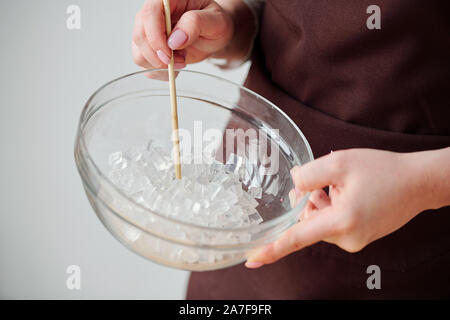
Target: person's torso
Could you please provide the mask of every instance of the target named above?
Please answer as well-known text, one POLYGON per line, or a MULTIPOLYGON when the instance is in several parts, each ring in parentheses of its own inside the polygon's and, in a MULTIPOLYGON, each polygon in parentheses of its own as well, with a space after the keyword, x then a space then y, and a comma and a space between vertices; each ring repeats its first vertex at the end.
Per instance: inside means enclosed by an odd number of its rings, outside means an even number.
POLYGON ((267 0, 261 30, 260 42, 265 58, 264 63, 272 81, 285 92, 307 105, 346 122, 384 130, 414 134, 439 135, 450 135, 450 108, 448 94, 450 90, 450 2, 441 0, 383 0, 379 1, 359 0, 267 0), (375 4, 379 7, 379 12, 371 8, 375 4))
MULTIPOLYGON (((450 146, 450 111, 447 95, 450 90, 450 44, 448 37, 450 30, 450 1, 391 0, 370 1, 362 0, 267 0, 263 14, 259 37, 255 47, 252 64, 245 85, 273 102, 295 121, 308 140, 316 158, 335 150, 353 148, 371 148, 405 152, 435 149, 450 146), (367 13, 367 8, 375 3, 380 9, 381 29, 368 29, 367 20, 373 13, 367 13)), ((247 270, 242 265, 218 271, 192 274, 187 298, 256 299, 368 298, 389 298, 448 297, 450 293, 450 206, 441 209, 422 213, 397 231, 370 244, 358 253, 348 253, 334 245, 322 242, 292 254, 276 263, 254 270, 247 270), (367 269, 372 264, 381 268, 381 290, 370 290, 366 287, 367 269)), ((361 192, 371 193, 369 184, 361 192)))

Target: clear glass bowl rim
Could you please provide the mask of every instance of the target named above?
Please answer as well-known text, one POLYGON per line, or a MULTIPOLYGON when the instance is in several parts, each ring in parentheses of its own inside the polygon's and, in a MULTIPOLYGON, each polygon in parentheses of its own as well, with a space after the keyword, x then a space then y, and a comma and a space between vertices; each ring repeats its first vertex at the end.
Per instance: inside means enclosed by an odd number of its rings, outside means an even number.
MULTIPOLYGON (((98 167, 89 153, 83 133, 83 125, 87 119, 86 116, 88 109, 93 99, 105 88, 124 79, 134 77, 145 73, 167 71, 167 69, 148 69, 124 75, 114 79, 106 83, 100 87, 90 96, 82 110, 79 120, 75 145, 75 153, 79 144, 81 150, 80 154, 94 169, 100 181, 104 181, 116 192, 122 197, 133 204, 133 205, 150 214, 156 215, 160 219, 186 226, 190 228, 209 231, 226 232, 241 232, 247 230, 261 230, 261 226, 264 225, 264 229, 267 230, 284 222, 300 211, 301 204, 306 203, 305 199, 309 198, 310 193, 305 194, 295 207, 281 215, 262 224, 253 225, 235 228, 220 228, 203 226, 172 218, 151 210, 136 202, 124 194, 98 167)), ((292 120, 282 110, 267 99, 255 92, 231 81, 217 76, 202 72, 189 70, 177 69, 176 71, 184 74, 189 73, 212 78, 219 81, 225 82, 240 89, 265 102, 283 116, 294 128, 303 140, 307 149, 309 161, 314 159, 311 148, 306 138, 303 133, 292 120)), ((118 213, 108 205, 107 206, 113 214, 142 231, 147 232, 134 222, 130 221, 118 213)), ((84 176, 80 174, 84 183, 89 185, 84 176)), ((96 109, 94 114, 98 112, 103 106, 96 109)))

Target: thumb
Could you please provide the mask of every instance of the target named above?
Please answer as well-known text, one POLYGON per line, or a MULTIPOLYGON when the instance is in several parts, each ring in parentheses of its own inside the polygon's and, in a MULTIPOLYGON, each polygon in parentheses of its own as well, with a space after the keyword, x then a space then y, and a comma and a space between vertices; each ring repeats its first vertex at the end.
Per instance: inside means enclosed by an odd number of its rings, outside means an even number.
POLYGON ((291 175, 296 189, 300 192, 307 192, 323 188, 327 186, 336 184, 338 177, 341 173, 338 157, 340 157, 340 152, 334 152, 327 155, 307 163, 301 166, 297 166, 291 169, 291 175))
MULTIPOLYGON (((186 12, 181 16, 168 40, 168 46, 173 50, 180 50, 188 47, 198 40, 200 36, 206 40, 216 40, 222 37, 227 32, 226 28, 228 28, 230 24, 225 20, 230 19, 225 14, 214 6, 211 5, 201 10, 191 10, 186 12)), ((211 47, 210 50, 215 50, 216 48, 211 47)))

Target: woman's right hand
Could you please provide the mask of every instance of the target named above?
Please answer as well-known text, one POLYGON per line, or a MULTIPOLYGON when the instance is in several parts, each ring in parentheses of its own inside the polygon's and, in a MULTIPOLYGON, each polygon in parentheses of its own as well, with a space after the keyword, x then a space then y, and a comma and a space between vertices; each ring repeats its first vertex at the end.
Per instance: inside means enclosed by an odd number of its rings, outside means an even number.
POLYGON ((225 49, 230 43, 233 37, 234 27, 231 14, 216 2, 211 0, 171 0, 171 15, 173 30, 168 39, 166 33, 163 0, 147 0, 142 8, 136 15, 132 41, 132 49, 133 59, 136 64, 146 69, 157 68, 165 68, 170 63, 170 59, 173 49, 174 55, 175 69, 185 68, 186 64, 201 61, 225 49))

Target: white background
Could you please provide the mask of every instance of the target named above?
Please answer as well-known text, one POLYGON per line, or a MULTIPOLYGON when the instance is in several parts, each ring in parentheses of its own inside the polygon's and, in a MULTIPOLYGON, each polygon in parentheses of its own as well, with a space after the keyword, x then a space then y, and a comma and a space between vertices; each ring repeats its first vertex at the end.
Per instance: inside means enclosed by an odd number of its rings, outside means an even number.
MULTIPOLYGON (((85 0, 81 1, 41 0, 36 1, 13 0, 0 2, 0 86, 0 143, 1 149, 0 174, 0 298, 45 299, 49 298, 80 299, 96 298, 183 299, 189 273, 163 267, 143 259, 119 244, 100 223, 84 195, 73 157, 73 147, 79 114, 88 97, 102 84, 119 76, 139 70, 132 62, 130 46, 134 17, 144 0, 85 0), (73 3, 81 8, 81 30, 70 31, 66 27, 66 8, 73 3), (66 285, 66 268, 72 264, 81 266, 81 290, 67 290, 66 285)), ((205 62, 187 68, 215 74, 242 84, 248 69, 248 64, 236 70, 224 72, 205 62)))

